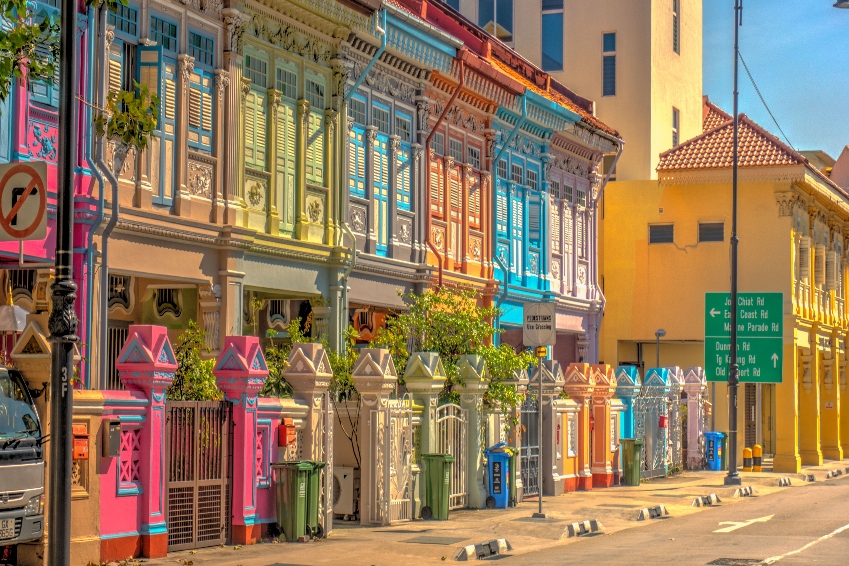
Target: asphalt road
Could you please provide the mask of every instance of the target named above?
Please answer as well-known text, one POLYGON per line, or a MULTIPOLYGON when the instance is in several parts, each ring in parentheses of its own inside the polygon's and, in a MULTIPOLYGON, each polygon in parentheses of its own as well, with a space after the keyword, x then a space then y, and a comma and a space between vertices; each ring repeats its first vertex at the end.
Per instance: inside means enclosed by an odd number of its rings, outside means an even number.
POLYGON ((580 539, 570 544, 507 558, 504 562, 540 565, 551 564, 676 564, 744 566, 758 564, 778 564, 782 566, 817 564, 840 565, 849 564, 849 477, 845 476, 835 480, 786 489, 774 494, 733 505, 720 506, 681 518, 658 520, 644 528, 630 529, 611 534, 580 539))

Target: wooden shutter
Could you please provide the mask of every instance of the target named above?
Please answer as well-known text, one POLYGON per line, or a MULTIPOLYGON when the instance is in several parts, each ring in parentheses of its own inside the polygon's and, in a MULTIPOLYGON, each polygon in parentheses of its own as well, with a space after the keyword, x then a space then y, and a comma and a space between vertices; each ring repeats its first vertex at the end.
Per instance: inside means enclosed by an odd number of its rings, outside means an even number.
POLYGON ((556 205, 552 207, 551 222, 551 235, 552 251, 556 252, 560 252, 560 243, 561 235, 560 231, 561 221, 559 208, 556 205))
POLYGON ((200 69, 195 69, 190 76, 189 91, 188 119, 189 135, 189 146, 194 149, 210 153, 212 149, 212 86, 213 81, 211 73, 200 69))
POLYGON ((837 289, 837 275, 838 257, 836 252, 832 251, 827 251, 825 254, 825 290, 829 291, 837 289))
POLYGON ((406 143, 402 143, 396 154, 396 192, 397 206, 399 210, 409 211, 411 208, 411 168, 410 155, 411 149, 410 145, 406 143))
POLYGON ((443 168, 442 158, 435 158, 431 163, 430 172, 430 188, 431 210, 441 217, 444 213, 443 192, 444 185, 443 168))
POLYGON ((245 162, 259 169, 265 169, 266 141, 266 126, 265 95, 252 88, 247 95, 245 105, 245 162))
POLYGON ((311 110, 308 121, 308 134, 307 165, 306 172, 308 181, 320 186, 323 186, 324 179, 323 175, 324 159, 324 143, 323 110, 311 110))
POLYGON ((540 215, 541 207, 539 200, 533 199, 529 204, 529 236, 531 241, 538 244, 540 239, 540 231, 541 219, 540 215))
POLYGON ((124 47, 122 42, 114 40, 110 47, 109 56, 109 65, 108 88, 110 92, 120 92, 123 88, 123 83, 124 47))
POLYGON ((469 177, 469 223, 476 228, 480 228, 481 202, 481 194, 482 185, 479 174, 475 173, 469 177))
POLYGON ((349 137, 349 166, 350 190, 352 195, 361 198, 365 198, 365 161, 366 159, 364 141, 364 131, 362 127, 356 125, 350 130, 349 137))
POLYGON ((810 280, 810 241, 807 237, 803 237, 800 242, 799 251, 799 280, 810 280))
POLYGON ((278 119, 276 126, 276 155, 278 198, 278 206, 284 225, 291 229, 294 222, 295 161, 295 112, 293 107, 284 103, 279 106, 277 115, 278 119))
POLYGON ((825 283, 825 247, 818 245, 815 249, 815 283, 817 287, 823 287, 825 283))
POLYGON ((141 45, 137 48, 138 57, 137 78, 137 82, 147 86, 151 95, 155 95, 159 97, 160 101, 158 109, 160 117, 157 124, 157 131, 162 131, 163 102, 164 80, 162 49, 161 45, 153 46, 145 46, 141 45))

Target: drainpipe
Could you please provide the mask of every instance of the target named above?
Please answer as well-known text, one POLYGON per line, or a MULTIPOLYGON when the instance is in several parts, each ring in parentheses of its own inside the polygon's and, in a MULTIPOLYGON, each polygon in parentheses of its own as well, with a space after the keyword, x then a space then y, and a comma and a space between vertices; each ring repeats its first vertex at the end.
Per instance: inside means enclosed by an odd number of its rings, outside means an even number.
MULTIPOLYGON (((88 127, 87 132, 87 141, 85 155, 85 159, 99 186, 99 201, 95 219, 89 231, 86 258, 89 284, 87 289, 88 301, 88 311, 85 342, 88 361, 86 365, 87 369, 88 386, 91 387, 91 370, 93 365, 91 359, 92 343, 91 339, 93 322, 92 310, 94 295, 94 262, 93 243, 94 235, 102 223, 105 196, 104 191, 104 179, 93 159, 92 152, 94 148, 96 160, 98 155, 97 148, 92 147, 92 138, 93 127, 88 127)), ((102 102, 99 98, 99 90, 91 87, 93 81, 89 81, 89 97, 93 99, 93 108, 99 108, 102 102)), ((88 23, 90 36, 94 35, 97 24, 96 18, 91 18, 88 23)), ((89 49, 89 60, 93 62, 97 52, 97 47, 93 42, 89 49)), ((87 114, 88 124, 92 122, 93 112, 92 107, 88 107, 87 114)), ((94 85, 103 79, 97 77, 97 72, 94 72, 94 85)))
MULTIPOLYGON (((618 148, 616 156, 603 181, 598 194, 591 204, 596 218, 595 227, 596 234, 594 240, 595 252, 596 274, 598 271, 598 248, 600 219, 598 213, 598 211, 594 210, 597 206, 601 199, 605 188, 610 179, 624 148, 624 140, 619 140, 618 148)), ((596 291, 600 297, 601 306, 598 315, 598 322, 596 326, 596 332, 595 343, 596 353, 595 360, 597 361, 600 348, 600 330, 606 305, 606 297, 601 289, 598 280, 596 276, 596 291)))
MULTIPOLYGON (((492 175, 493 179, 492 190, 492 215, 493 221, 496 217, 497 201, 498 163, 506 150, 512 142, 520 129, 527 120, 527 92, 521 96, 522 104, 522 114, 511 132, 492 162, 492 175)), ((506 298, 508 291, 508 269, 497 253, 497 230, 494 222, 491 228, 491 252, 493 256, 493 260, 498 263, 504 275, 503 289, 496 303, 496 308, 499 309, 506 298)), ((496 318, 495 325, 496 330, 500 328, 500 316, 496 318)), ((497 331, 494 336, 496 343, 498 340, 499 334, 497 331)))
MULTIPOLYGON (((380 13, 380 23, 376 24, 376 32, 381 35, 381 44, 372 59, 344 97, 344 102, 346 106, 386 49, 388 39, 386 31, 387 25, 386 9, 382 9, 380 13)), ((343 308, 347 309, 348 303, 348 279, 356 263, 358 252, 356 245, 356 238, 348 225, 344 205, 339 212, 340 225, 351 241, 351 255, 347 265, 342 275, 342 302, 343 308)), ((340 112, 340 130, 347 144, 347 112, 340 112)), ((343 185, 347 183, 347 167, 340 180, 343 185)), ((342 161, 350 166, 347 160, 348 151, 342 151, 342 161)), ((344 191, 346 199, 339 202, 347 202, 348 191, 344 191)))
MULTIPOLYGON (((105 136, 101 136, 97 141, 96 150, 96 158, 97 166, 111 186, 112 192, 111 215, 101 235, 101 282, 99 354, 101 388, 105 383, 106 376, 108 369, 108 360, 106 355, 107 345, 108 319, 108 296, 109 290, 108 267, 108 240, 118 220, 119 213, 118 182, 113 172, 113 168, 103 160, 105 136)), ((103 58, 103 65, 97 65, 103 72, 104 76, 99 76, 96 84, 98 105, 106 101, 106 85, 105 74, 108 67, 105 60, 107 56, 106 49, 106 32, 108 11, 105 5, 101 7, 99 18, 100 22, 98 33, 98 56, 103 58)), ((101 211, 104 203, 105 192, 101 189, 101 211)))
MULTIPOLYGON (((438 262, 438 287, 441 288, 443 284, 443 259, 436 248, 431 239, 431 213, 430 206, 431 184, 431 178, 428 163, 428 168, 425 172, 426 184, 426 209, 426 243, 436 257, 438 262)), ((426 139, 424 151, 425 153, 425 159, 429 159, 430 144, 433 137, 464 86, 465 82, 465 64, 463 59, 459 57, 460 70, 458 86, 441 113, 426 139)), ((446 235, 445 242, 447 242, 448 233, 446 235)), ((450 209, 450 203, 446 203, 448 206, 450 209)))

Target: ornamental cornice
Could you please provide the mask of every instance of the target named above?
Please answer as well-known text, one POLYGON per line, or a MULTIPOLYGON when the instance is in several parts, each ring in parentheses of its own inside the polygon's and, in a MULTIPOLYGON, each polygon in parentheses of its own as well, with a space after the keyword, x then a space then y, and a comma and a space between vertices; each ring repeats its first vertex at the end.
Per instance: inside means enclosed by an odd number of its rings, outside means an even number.
MULTIPOLYGON (((730 168, 723 169, 691 169, 671 171, 658 171, 658 179, 661 186, 668 186, 694 184, 732 184, 732 173, 730 168)), ((788 183, 788 189, 791 183, 803 181, 804 177, 804 169, 796 166, 788 167, 747 167, 739 169, 739 181, 750 183, 788 183)))
POLYGON ((593 172, 593 167, 594 163, 578 156, 559 152, 553 151, 550 158, 550 164, 552 168, 592 181, 591 177, 593 172))
MULTIPOLYGON (((416 91, 425 84, 416 77, 397 72, 385 65, 376 65, 369 73, 363 82, 367 86, 386 95, 403 101, 411 105, 415 104, 416 91)), ((360 77, 364 71, 368 63, 365 59, 352 54, 349 58, 351 65, 351 72, 347 75, 351 80, 346 85, 346 93, 353 85, 353 80, 360 77)))
POLYGON ((317 33, 315 28, 305 27, 278 14, 258 10, 250 15, 250 23, 245 27, 249 37, 268 43, 289 52, 317 63, 329 64, 334 57, 340 40, 317 33))
POLYGON ((356 13, 334 0, 245 0, 245 4, 252 12, 261 13, 267 17, 276 21, 280 24, 296 24, 300 31, 304 33, 313 33, 318 40, 322 36, 346 41, 352 29, 358 29, 367 30, 371 28, 371 19, 367 16, 356 13))
POLYGON ((618 148, 618 144, 607 137, 600 135, 592 128, 581 122, 577 122, 573 125, 572 134, 585 145, 595 149, 604 154, 615 152, 618 148))

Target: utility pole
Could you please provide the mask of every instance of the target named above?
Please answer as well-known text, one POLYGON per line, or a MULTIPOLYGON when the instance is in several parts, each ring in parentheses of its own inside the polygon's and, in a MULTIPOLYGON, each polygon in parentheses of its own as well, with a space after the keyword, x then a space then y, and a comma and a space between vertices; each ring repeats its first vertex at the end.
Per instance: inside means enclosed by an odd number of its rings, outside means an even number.
POLYGON ((59 129, 57 206, 55 264, 55 280, 51 288, 53 305, 49 316, 48 327, 52 344, 50 432, 50 471, 49 475, 47 561, 51 566, 70 566, 71 479, 72 472, 71 443, 73 396, 72 386, 74 343, 78 342, 77 331, 78 322, 74 307, 77 288, 72 278, 74 177, 76 108, 76 58, 77 2, 73 0, 61 0, 59 129))
POLYGON ((733 135, 732 194, 732 231, 730 243, 731 247, 731 282, 730 363, 728 376, 729 406, 728 471, 724 485, 741 485, 741 479, 737 472, 737 416, 739 373, 737 354, 738 250, 737 222, 738 210, 738 154, 739 150, 738 77, 739 45, 739 29, 742 23, 743 0, 735 0, 734 48, 733 135))

